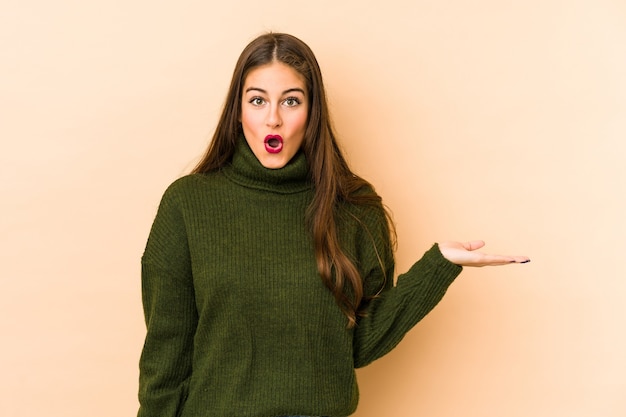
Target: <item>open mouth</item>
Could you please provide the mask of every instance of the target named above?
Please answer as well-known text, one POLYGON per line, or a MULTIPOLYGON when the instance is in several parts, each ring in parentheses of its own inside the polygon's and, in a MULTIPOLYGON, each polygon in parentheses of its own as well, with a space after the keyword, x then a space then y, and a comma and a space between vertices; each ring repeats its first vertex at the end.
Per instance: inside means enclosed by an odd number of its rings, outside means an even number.
POLYGON ((281 151, 283 147, 283 140, 281 136, 279 135, 267 135, 264 141, 265 147, 265 148, 268 153, 273 153, 273 154, 281 152, 281 151))

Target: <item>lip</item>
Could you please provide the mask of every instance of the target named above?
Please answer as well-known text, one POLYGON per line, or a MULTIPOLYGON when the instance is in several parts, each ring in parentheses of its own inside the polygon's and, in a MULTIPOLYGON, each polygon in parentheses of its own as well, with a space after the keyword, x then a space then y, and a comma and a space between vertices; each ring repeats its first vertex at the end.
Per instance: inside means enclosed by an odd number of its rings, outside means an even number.
POLYGON ((272 154, 276 154, 282 151, 283 147, 283 138, 279 135, 267 135, 264 140, 265 148, 267 152, 272 154))

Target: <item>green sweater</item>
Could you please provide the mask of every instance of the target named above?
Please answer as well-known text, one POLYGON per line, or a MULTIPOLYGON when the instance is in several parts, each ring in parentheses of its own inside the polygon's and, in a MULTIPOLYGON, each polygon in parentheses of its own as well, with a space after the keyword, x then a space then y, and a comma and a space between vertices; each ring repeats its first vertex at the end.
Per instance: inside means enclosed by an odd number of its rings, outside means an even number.
POLYGON ((358 392, 354 368, 365 366, 393 349, 408 331, 436 305, 462 268, 444 259, 436 244, 393 285, 394 262, 382 208, 348 206, 340 208, 358 216, 360 223, 349 216, 339 216, 341 246, 353 260, 364 278, 366 294, 382 293, 367 306, 367 315, 352 329, 347 328, 347 319, 318 275, 312 241, 305 225, 305 211, 313 196, 305 158, 301 152, 283 169, 267 170, 256 159, 245 141, 241 140, 230 165, 219 172, 186 176, 174 182, 164 194, 142 258, 142 290, 147 333, 140 361, 139 417, 271 417, 289 415, 348 416, 357 408, 358 392))

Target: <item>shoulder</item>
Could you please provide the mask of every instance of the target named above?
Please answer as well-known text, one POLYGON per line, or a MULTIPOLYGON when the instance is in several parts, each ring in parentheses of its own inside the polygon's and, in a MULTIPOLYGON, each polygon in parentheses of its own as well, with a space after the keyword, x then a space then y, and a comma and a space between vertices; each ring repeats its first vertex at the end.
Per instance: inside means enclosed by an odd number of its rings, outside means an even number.
POLYGON ((341 208, 351 215, 367 223, 372 223, 377 224, 382 222, 386 222, 386 215, 382 200, 382 199, 371 184, 365 183, 358 188, 352 192, 351 192, 347 201, 344 201, 341 208))
POLYGON ((374 237, 376 241, 383 242, 388 242, 390 235, 390 220, 380 197, 369 184, 360 188, 351 195, 350 200, 341 203, 337 215, 338 225, 339 229, 355 235, 355 239, 362 244, 369 241, 374 237))
POLYGON ((157 212, 163 216, 174 215, 195 210, 197 207, 202 206, 208 197, 210 199, 212 194, 210 190, 216 188, 209 185, 216 180, 211 178, 219 174, 214 174, 189 174, 179 178, 170 183, 162 193, 157 212))
POLYGON ((364 196, 369 197, 378 196, 378 195, 373 186, 368 182, 364 180, 361 181, 356 189, 350 193, 351 197, 357 197, 364 196))
POLYGON ((173 181, 167 188, 165 192, 166 194, 170 194, 183 193, 190 189, 194 188, 203 182, 207 176, 207 174, 188 174, 173 181))
POLYGON ((179 178, 172 182, 166 189, 163 195, 163 200, 176 200, 185 199, 198 193, 211 188, 211 184, 215 184, 216 182, 220 182, 220 178, 223 178, 218 171, 213 173, 203 174, 189 174, 179 178))

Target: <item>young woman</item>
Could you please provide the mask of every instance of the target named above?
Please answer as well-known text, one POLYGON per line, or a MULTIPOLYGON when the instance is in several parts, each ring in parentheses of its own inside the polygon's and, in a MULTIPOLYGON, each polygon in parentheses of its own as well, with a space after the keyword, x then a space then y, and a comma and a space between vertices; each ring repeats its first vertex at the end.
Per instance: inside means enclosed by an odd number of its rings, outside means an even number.
POLYGON ((306 44, 291 35, 272 33, 256 38, 244 49, 236 65, 224 109, 209 148, 193 173, 174 182, 163 195, 142 259, 142 285, 147 334, 140 362, 139 417, 210 417, 348 416, 357 408, 358 392, 354 368, 365 366, 393 349, 410 329, 432 309, 464 267, 528 262, 527 257, 487 255, 476 251, 483 242, 436 244, 394 284, 393 226, 371 184, 351 172, 339 148, 330 121, 321 73, 316 59, 306 44))

